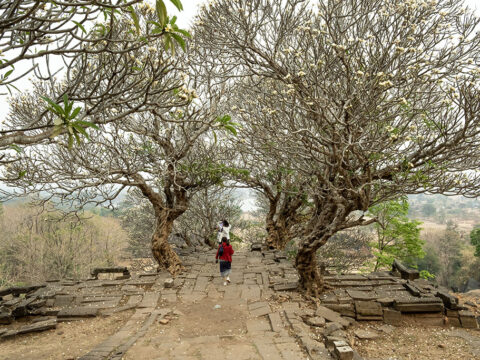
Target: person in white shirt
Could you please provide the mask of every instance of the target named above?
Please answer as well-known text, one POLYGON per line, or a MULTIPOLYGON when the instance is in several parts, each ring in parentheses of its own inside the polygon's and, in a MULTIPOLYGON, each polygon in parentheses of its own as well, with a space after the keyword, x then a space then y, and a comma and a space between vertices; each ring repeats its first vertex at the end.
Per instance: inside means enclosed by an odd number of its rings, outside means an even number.
POLYGON ((227 220, 222 220, 217 226, 217 240, 219 244, 222 242, 222 238, 225 237, 229 240, 230 240, 230 234, 229 236, 230 230, 230 225, 227 220))

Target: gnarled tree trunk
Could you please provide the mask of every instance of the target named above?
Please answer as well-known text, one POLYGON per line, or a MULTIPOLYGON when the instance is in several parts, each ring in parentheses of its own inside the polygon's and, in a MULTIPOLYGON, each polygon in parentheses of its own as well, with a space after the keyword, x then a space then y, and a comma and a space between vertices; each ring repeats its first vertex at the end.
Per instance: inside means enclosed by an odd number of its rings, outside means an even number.
POLYGON ((172 231, 173 225, 175 218, 171 216, 169 210, 162 210, 159 217, 157 217, 157 223, 153 234, 151 247, 153 256, 161 267, 169 271, 172 275, 176 275, 183 270, 180 258, 172 249, 168 241, 168 239, 172 231))
POLYGON ((279 196, 272 199, 269 199, 269 211, 266 217, 266 228, 267 232, 266 245, 271 249, 276 249, 283 250, 288 243, 293 239, 292 227, 298 222, 297 210, 301 207, 302 203, 301 197, 299 196, 294 197, 286 196, 279 205, 279 196))
POLYGON ((323 274, 317 264, 316 251, 311 251, 307 248, 302 248, 299 249, 296 259, 296 267, 299 274, 300 279, 299 283, 301 288, 305 289, 309 295, 317 296, 323 291, 324 285, 323 274))
POLYGON ((299 274, 300 280, 300 287, 305 290, 307 294, 314 296, 318 296, 324 289, 323 273, 318 266, 316 255, 317 251, 321 246, 325 245, 332 235, 341 230, 346 226, 346 218, 352 210, 351 204, 349 204, 342 198, 332 196, 324 201, 316 201, 314 213, 308 227, 307 226, 305 236, 300 245, 296 258, 296 268, 299 274))

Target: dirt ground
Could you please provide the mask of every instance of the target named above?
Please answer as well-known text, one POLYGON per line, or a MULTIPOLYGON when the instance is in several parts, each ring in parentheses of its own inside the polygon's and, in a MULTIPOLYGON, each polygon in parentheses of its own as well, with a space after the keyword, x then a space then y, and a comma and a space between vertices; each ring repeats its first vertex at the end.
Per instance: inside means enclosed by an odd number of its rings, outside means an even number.
POLYGON ((127 311, 104 318, 100 317, 89 319, 70 322, 58 323, 57 328, 42 332, 22 335, 9 339, 0 342, 0 360, 15 360, 19 359, 38 360, 61 360, 74 359, 85 354, 96 345, 103 341, 118 330, 132 315, 133 311, 127 311))
POLYGON ((480 359, 480 331, 467 329, 453 328, 426 327, 413 324, 406 325, 401 327, 391 327, 392 332, 388 334, 378 329, 384 324, 370 323, 359 323, 355 329, 374 330, 380 334, 379 338, 372 340, 360 340, 355 338, 353 334, 354 330, 349 330, 350 340, 354 339, 354 349, 366 360, 469 360, 480 359))
POLYGON ((168 324, 162 324, 158 322, 151 327, 146 335, 135 344, 127 353, 124 359, 130 360, 156 358, 152 354, 163 355, 166 359, 170 356, 184 356, 188 358, 215 352, 218 347, 218 342, 222 339, 223 346, 227 346, 231 342, 236 344, 238 352, 232 355, 232 359, 242 359, 242 346, 249 350, 249 342, 246 337, 247 330, 245 324, 248 315, 246 305, 233 301, 205 299, 198 303, 188 304, 179 303, 171 309, 179 315, 171 316, 168 324), (220 305, 220 308, 215 308, 215 305, 220 305))

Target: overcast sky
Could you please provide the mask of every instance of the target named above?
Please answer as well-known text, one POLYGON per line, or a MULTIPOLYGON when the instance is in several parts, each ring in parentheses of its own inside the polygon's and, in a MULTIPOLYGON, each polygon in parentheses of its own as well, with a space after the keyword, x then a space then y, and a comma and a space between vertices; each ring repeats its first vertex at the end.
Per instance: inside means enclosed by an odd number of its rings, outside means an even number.
MULTIPOLYGON (((165 0, 168 10, 171 14, 175 13, 179 18, 178 23, 185 28, 187 28, 193 23, 193 19, 196 13, 199 6, 204 3, 209 3, 205 0, 181 0, 184 7, 184 12, 179 13, 174 6, 170 4, 169 0, 165 0)), ((480 0, 465 0, 465 4, 472 8, 477 10, 478 14, 480 7, 480 0)))

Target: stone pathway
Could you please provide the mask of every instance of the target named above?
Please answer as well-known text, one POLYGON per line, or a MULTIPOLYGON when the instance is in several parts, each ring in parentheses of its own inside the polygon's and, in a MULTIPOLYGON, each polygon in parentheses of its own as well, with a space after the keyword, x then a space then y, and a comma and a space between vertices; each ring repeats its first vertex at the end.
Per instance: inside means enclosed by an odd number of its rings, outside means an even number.
MULTIPOLYGON (((107 316, 127 310, 134 310, 133 315, 117 332, 99 344, 92 344, 89 351, 79 358, 83 360, 124 359, 206 359, 300 359, 323 360, 337 358, 344 360, 362 359, 349 345, 353 343, 345 331, 358 320, 380 321, 398 326, 405 320, 414 320, 426 325, 443 326, 446 318, 448 326, 459 326, 477 329, 480 318, 459 303, 457 298, 423 280, 404 278, 387 273, 376 273, 361 275, 326 276, 325 280, 330 288, 317 302, 307 301, 296 291, 298 274, 283 252, 265 250, 260 247, 252 247, 255 251, 236 251, 232 266, 231 284, 224 286, 212 250, 200 249, 181 250, 181 255, 186 271, 173 280, 167 272, 137 274, 130 278, 124 274, 113 280, 92 279, 85 281, 52 281, 40 286, 0 290, 0 324, 12 324, 0 330, 0 340, 35 331, 42 331, 55 328, 57 322, 72 321, 98 316, 107 316), (16 320, 26 316, 36 316, 31 324, 20 326, 16 320)), ((360 332, 354 334, 359 340, 373 335, 360 332)))
POLYGON ((218 265, 214 263, 214 251, 196 253, 183 259, 187 271, 175 279, 172 287, 165 287, 166 279, 161 275, 155 278, 155 282, 140 300, 139 295, 131 295, 129 301, 135 296, 137 310, 130 320, 115 334, 83 356, 81 360, 106 359, 205 359, 209 360, 231 358, 240 359, 332 359, 321 341, 315 341, 309 328, 301 320, 300 297, 295 292, 298 302, 280 302, 291 298, 284 293, 278 295, 272 287, 280 282, 286 289, 288 283, 295 283, 297 274, 289 262, 281 255, 264 256, 259 252, 237 252, 234 256, 231 284, 224 286, 218 271, 218 265))

